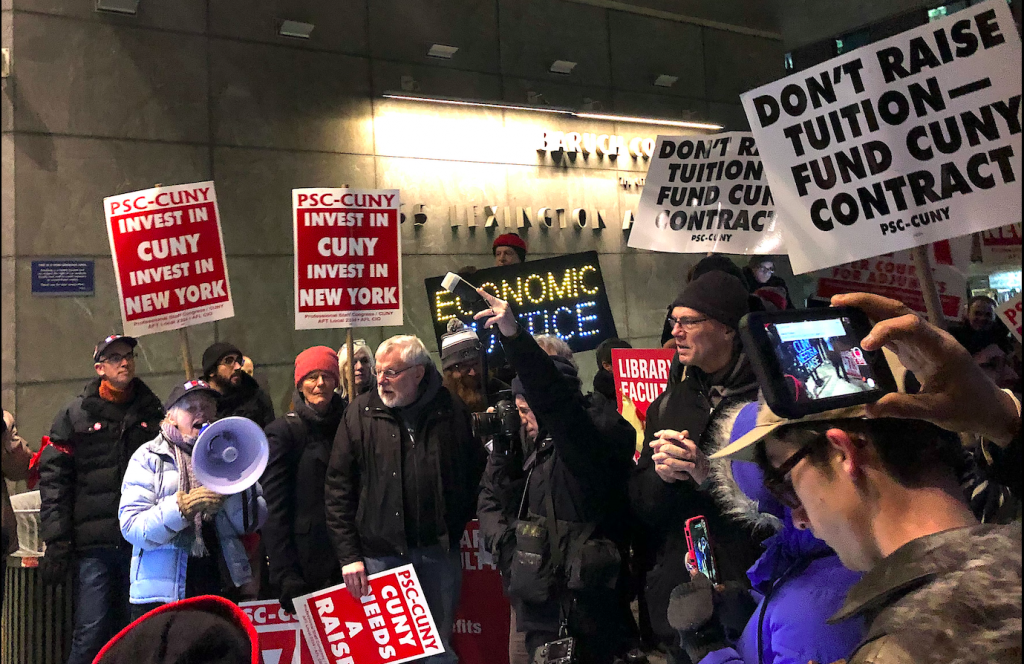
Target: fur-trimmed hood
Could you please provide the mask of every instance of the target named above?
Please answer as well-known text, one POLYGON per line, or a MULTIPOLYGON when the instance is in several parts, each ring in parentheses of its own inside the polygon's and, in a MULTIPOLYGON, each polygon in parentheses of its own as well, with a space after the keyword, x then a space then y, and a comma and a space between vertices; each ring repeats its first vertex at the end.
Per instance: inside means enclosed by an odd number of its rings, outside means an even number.
MULTIPOLYGON (((733 464, 750 462, 734 462, 728 459, 711 459, 711 491, 726 515, 752 525, 760 534, 771 534, 782 530, 782 510, 779 504, 765 495, 760 501, 750 497, 740 488, 733 471, 733 464)), ((710 424, 707 439, 710 447, 704 451, 709 456, 722 449, 730 443, 732 429, 740 412, 747 403, 737 403, 722 406, 710 424)))

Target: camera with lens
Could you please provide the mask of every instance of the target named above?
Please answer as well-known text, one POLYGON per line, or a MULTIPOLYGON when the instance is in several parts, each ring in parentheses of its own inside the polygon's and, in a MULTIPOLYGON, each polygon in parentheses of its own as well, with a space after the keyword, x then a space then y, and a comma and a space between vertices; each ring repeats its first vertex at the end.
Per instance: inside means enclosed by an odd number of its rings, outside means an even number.
POLYGON ((472 413, 472 427, 473 435, 483 441, 493 440, 503 442, 505 449, 514 440, 519 438, 521 423, 518 410, 514 402, 510 399, 503 399, 496 404, 493 412, 472 413))
POLYGON ((577 658, 576 640, 570 637, 551 642, 538 649, 535 655, 534 664, 576 664, 577 658))

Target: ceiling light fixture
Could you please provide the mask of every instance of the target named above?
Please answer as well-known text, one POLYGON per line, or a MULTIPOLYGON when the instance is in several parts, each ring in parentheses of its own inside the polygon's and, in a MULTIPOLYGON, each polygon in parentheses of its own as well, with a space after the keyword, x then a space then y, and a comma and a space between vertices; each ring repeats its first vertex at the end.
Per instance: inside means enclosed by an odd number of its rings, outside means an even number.
POLYGON ((654 86, 661 87, 670 88, 678 81, 679 77, 665 74, 660 74, 655 80, 653 84, 654 86))
POLYGON ((459 47, 450 46, 441 44, 433 44, 427 52, 427 56, 442 59, 452 59, 453 55, 459 50, 459 47))
POLYGON ((650 118, 604 113, 596 113, 553 106, 537 106, 507 102, 473 100, 403 92, 388 91, 382 94, 382 98, 407 101, 440 103, 447 105, 515 110, 568 116, 577 118, 641 124, 658 125, 710 131, 721 131, 723 126, 711 123, 650 118))
POLYGON ((131 15, 136 15, 138 10, 139 0, 96 0, 95 7, 96 11, 108 12, 131 15))
POLYGON ((577 65, 577 63, 575 62, 564 60, 555 60, 550 67, 550 72, 565 75, 570 74, 577 65))
POLYGON ((283 20, 278 31, 281 36, 305 39, 309 39, 314 28, 314 24, 291 20, 283 20))

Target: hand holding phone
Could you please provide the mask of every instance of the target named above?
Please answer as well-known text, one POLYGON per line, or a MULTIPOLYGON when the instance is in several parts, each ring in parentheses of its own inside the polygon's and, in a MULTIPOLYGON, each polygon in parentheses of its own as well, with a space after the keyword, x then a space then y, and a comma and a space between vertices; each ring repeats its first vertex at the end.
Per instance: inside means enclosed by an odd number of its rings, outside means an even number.
POLYGON ((689 552, 696 564, 697 570, 704 575, 716 586, 720 583, 719 574, 706 519, 704 516, 698 516, 687 520, 685 524, 685 534, 689 552))

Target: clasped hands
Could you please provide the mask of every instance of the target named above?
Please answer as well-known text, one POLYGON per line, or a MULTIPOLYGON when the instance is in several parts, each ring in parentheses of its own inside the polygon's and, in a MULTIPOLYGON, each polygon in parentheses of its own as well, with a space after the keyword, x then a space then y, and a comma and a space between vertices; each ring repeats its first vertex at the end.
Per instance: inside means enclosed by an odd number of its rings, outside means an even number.
POLYGON ((692 479, 699 485, 703 484, 710 473, 710 460, 690 437, 688 431, 661 430, 657 432, 650 445, 654 451, 653 459, 656 472, 663 481, 670 483, 692 479))

